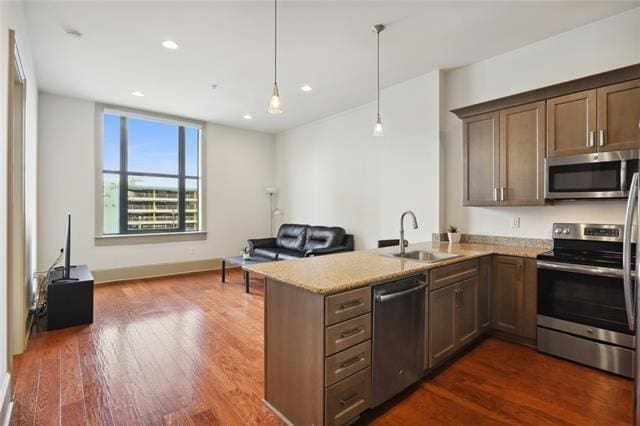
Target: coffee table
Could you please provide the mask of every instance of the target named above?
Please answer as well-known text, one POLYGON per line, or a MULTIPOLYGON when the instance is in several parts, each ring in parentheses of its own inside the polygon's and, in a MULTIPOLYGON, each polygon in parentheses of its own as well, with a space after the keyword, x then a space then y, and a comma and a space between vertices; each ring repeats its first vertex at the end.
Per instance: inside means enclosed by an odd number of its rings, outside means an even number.
POLYGON ((249 271, 243 268, 244 266, 270 262, 274 260, 270 259, 257 257, 252 257, 245 259, 241 256, 230 256, 222 258, 222 265, 221 280, 224 284, 226 276, 225 269, 227 263, 241 267, 243 271, 243 275, 245 284, 245 292, 249 294, 249 271))

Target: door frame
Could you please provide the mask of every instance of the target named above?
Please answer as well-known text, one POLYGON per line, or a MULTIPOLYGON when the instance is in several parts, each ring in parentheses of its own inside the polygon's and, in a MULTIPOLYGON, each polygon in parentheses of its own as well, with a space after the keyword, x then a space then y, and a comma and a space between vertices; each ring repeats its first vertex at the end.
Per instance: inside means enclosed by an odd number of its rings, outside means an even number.
POLYGON ((9 29, 8 68, 7 137, 7 207, 7 310, 8 334, 7 357, 9 372, 13 370, 13 355, 23 352, 26 342, 27 332, 26 328, 27 320, 26 294, 29 281, 27 259, 26 217, 25 174, 26 165, 25 158, 26 144, 25 140, 26 130, 25 124, 26 114, 26 91, 27 83, 16 39, 15 31, 9 29), (20 120, 16 128, 16 119, 20 120))

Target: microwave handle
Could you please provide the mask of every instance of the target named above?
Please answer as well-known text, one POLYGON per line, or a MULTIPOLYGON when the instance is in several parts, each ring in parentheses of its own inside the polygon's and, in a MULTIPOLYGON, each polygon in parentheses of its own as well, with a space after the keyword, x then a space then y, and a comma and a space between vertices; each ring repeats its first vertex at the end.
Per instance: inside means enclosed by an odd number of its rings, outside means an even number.
POLYGON ((628 171, 627 162, 626 160, 622 160, 621 163, 621 169, 620 186, 620 190, 621 192, 625 192, 625 188, 627 183, 627 175, 628 171))
POLYGON ((635 173, 632 179, 626 211, 623 241, 623 284, 626 310, 629 329, 633 331, 635 328, 635 322, 636 312, 635 299, 636 295, 632 288, 633 283, 631 273, 631 249, 632 251, 631 237, 633 230, 633 226, 634 212, 637 206, 638 190, 638 173, 635 173))

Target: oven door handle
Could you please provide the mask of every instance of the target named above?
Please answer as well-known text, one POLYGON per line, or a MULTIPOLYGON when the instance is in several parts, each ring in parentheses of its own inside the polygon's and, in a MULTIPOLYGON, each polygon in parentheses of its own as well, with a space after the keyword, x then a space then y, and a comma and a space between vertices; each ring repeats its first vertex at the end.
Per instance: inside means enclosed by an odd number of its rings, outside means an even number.
MULTIPOLYGON (((623 270, 614 268, 598 267, 574 264, 559 263, 547 261, 538 260, 537 265, 538 269, 543 269, 567 272, 571 272, 589 275, 597 275, 618 278, 623 278, 623 270)), ((630 274, 635 278, 635 274, 630 274)))
POLYGON ((634 210, 637 208, 636 204, 638 200, 638 173, 634 173, 632 180, 626 210, 625 217, 623 241, 623 284, 626 310, 629 328, 632 332, 635 328, 636 308, 635 299, 636 295, 632 288, 631 252, 632 248, 631 240, 632 238, 634 210))

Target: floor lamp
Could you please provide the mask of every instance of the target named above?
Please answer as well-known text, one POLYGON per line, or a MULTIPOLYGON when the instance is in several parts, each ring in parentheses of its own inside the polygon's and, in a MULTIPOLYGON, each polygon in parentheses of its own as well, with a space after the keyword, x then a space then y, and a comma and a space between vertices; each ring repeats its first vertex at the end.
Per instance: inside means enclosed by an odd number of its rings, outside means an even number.
POLYGON ((274 194, 278 194, 278 188, 274 187, 268 187, 264 189, 266 190, 270 197, 270 226, 271 236, 274 236, 275 230, 275 216, 281 213, 278 208, 274 208, 274 194))

